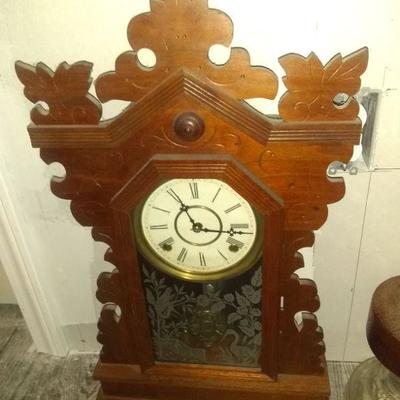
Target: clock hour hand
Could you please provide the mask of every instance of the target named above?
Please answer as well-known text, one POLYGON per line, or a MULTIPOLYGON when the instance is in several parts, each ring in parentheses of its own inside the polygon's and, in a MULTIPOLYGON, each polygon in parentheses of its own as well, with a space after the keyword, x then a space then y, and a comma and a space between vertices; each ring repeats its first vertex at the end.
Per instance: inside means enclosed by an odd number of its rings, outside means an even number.
POLYGON ((188 217, 190 222, 192 225, 192 229, 194 228, 196 224, 195 220, 191 217, 188 211, 190 207, 186 205, 182 202, 180 201, 181 204, 180 211, 185 213, 188 217))

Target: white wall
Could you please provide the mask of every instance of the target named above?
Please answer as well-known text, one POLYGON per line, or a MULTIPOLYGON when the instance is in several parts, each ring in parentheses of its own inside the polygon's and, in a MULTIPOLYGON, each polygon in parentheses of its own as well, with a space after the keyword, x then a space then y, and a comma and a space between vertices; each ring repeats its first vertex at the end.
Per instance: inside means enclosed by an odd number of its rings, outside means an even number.
POLYGON ((0 304, 16 304, 16 299, 13 291, 10 284, 7 276, 1 263, 0 264, 0 304))
MULTIPOLYGON (((93 348, 93 343, 82 345, 82 341, 92 337, 100 306, 94 301, 95 283, 98 273, 111 267, 101 260, 106 246, 93 243, 88 229, 77 226, 71 215, 68 202, 56 198, 49 191, 49 179, 53 172, 40 160, 38 150, 31 149, 26 129, 31 105, 22 95, 23 88, 15 76, 13 64, 18 58, 29 63, 43 61, 53 69, 62 61, 74 62, 85 59, 94 63, 94 76, 113 68, 115 58, 129 47, 126 37, 126 27, 132 15, 148 10, 148 0, 71 0, 67 2, 59 0, 3 0, 0 11, 0 171, 10 199, 9 207, 14 213, 38 284, 42 293, 48 317, 66 335, 70 348, 93 348)), ((287 52, 297 52, 307 56, 313 49, 325 63, 338 51, 347 54, 365 45, 370 48, 370 64, 362 85, 385 91, 381 107, 374 165, 383 168, 399 167, 399 133, 398 90, 400 79, 400 57, 396 42, 400 36, 400 10, 397 0, 382 0, 378 6, 375 0, 338 0, 333 3, 311 0, 307 2, 251 0, 244 1, 210 0, 210 7, 222 9, 230 15, 235 24, 234 45, 246 47, 250 52, 253 64, 267 65, 281 77, 284 73, 276 59, 287 52)), ((319 316, 326 326, 328 356, 335 359, 358 357, 349 347, 345 351, 349 329, 364 347, 362 327, 372 287, 394 272, 392 267, 399 261, 394 240, 385 234, 394 232, 385 224, 381 225, 382 232, 374 237, 372 229, 363 231, 367 196, 373 199, 375 186, 370 183, 370 173, 366 173, 347 178, 348 196, 345 202, 331 206, 329 224, 319 232, 314 254, 317 278, 324 304, 319 316), (386 253, 390 253, 390 263, 382 263, 378 270, 370 263, 368 238, 378 246, 384 240, 386 253), (352 307, 359 307, 356 312, 351 314, 352 307), (371 271, 375 271, 371 281, 371 271)), ((262 100, 252 102, 264 112, 276 112, 276 104, 262 100)), ((121 104, 105 105, 106 116, 112 116, 121 104)), ((387 193, 390 182, 376 180, 376 187, 387 193)), ((378 196, 369 210, 374 215, 382 199, 378 196)), ((386 221, 393 226, 395 213, 386 221)), ((372 227, 374 220, 366 220, 372 227)), ((286 89, 281 84, 280 94, 286 89)))

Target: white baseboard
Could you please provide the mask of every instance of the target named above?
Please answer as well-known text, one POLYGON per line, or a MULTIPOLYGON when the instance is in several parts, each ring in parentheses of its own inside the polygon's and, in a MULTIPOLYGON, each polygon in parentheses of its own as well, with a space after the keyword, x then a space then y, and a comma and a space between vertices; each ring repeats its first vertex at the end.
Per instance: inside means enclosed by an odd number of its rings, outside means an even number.
POLYGON ((64 336, 66 340, 69 351, 71 353, 77 352, 82 353, 97 353, 101 350, 101 346, 96 339, 98 331, 97 326, 94 322, 93 324, 87 324, 67 325, 62 328, 64 336))
POLYGON ((38 351, 62 356, 68 353, 68 347, 62 331, 57 322, 57 318, 52 312, 51 308, 44 294, 39 280, 36 274, 34 264, 20 228, 12 202, 10 198, 4 178, 0 172, 0 253, 1 261, 27 325, 33 340, 38 351))

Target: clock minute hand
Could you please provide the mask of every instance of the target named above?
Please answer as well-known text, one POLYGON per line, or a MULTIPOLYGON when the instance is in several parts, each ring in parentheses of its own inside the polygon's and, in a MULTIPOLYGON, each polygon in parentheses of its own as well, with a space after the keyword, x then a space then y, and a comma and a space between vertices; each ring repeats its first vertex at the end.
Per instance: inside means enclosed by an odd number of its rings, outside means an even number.
POLYGON ((204 232, 221 233, 227 233, 231 236, 233 236, 235 234, 240 234, 238 235, 247 234, 255 234, 252 232, 236 231, 232 229, 228 230, 218 230, 210 229, 202 227, 203 228, 199 228, 199 230, 204 232))
POLYGON ((167 192, 170 196, 180 204, 180 209, 183 213, 184 211, 188 217, 190 222, 191 222, 192 226, 194 226, 196 222, 194 220, 190 215, 188 211, 189 207, 190 206, 185 205, 177 193, 171 188, 167 192))

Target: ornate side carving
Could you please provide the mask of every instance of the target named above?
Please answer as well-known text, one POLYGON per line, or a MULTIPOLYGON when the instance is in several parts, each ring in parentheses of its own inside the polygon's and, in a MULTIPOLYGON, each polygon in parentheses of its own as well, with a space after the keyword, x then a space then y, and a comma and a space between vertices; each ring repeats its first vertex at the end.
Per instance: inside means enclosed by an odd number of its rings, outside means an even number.
POLYGON ((91 226, 95 220, 100 221, 104 224, 107 223, 111 223, 112 215, 107 205, 101 202, 93 201, 90 200, 86 201, 82 199, 81 201, 75 201, 71 202, 71 211, 76 220, 80 222, 84 226, 91 226))
MULTIPOLYGON (((135 356, 138 351, 134 347, 129 329, 128 314, 129 307, 126 303, 125 298, 125 289, 122 283, 121 272, 116 268, 112 273, 104 272, 100 274, 97 281, 98 287, 96 294, 97 299, 102 303, 105 304, 102 310, 98 324, 99 333, 97 339, 103 346, 100 359, 104 362, 123 363, 137 363, 135 356)), ((109 248, 106 254, 105 259, 112 253, 109 248)), ((112 256, 108 261, 113 262, 115 261, 112 256)))
POLYGON ((103 304, 110 303, 114 303, 121 306, 122 300, 121 302, 122 289, 120 279, 120 275, 119 271, 115 269, 112 273, 104 272, 99 275, 97 282, 98 288, 96 294, 97 299, 103 304))
POLYGON ((111 197, 119 187, 119 182, 114 182, 110 177, 117 173, 122 175, 125 167, 125 161, 122 151, 111 150, 107 149, 85 150, 68 149, 63 153, 58 150, 52 149, 41 149, 41 158, 48 164, 55 162, 61 163, 67 172, 64 178, 54 177, 51 182, 51 190, 57 197, 65 199, 71 200, 71 210, 76 220, 81 224, 85 226, 112 226, 112 213, 108 206, 108 203, 111 197))
POLYGON ((97 241, 105 243, 111 247, 108 249, 105 257, 106 257, 108 252, 112 250, 111 249, 113 242, 114 230, 112 226, 97 226, 92 229, 92 236, 95 241, 97 241))
POLYGON ((75 63, 70 65, 65 62, 61 63, 54 72, 43 63, 39 63, 34 67, 28 64, 18 61, 15 66, 17 75, 20 80, 25 86, 24 94, 32 103, 44 102, 48 105, 48 111, 41 104, 37 104, 31 111, 31 116, 32 122, 38 125, 73 124, 97 124, 100 120, 102 111, 101 105, 96 98, 88 93, 92 80, 90 76, 92 64, 85 61, 75 63))
POLYGON ((299 269, 304 267, 304 263, 303 256, 297 251, 300 249, 306 247, 312 247, 314 243, 314 233, 310 231, 293 231, 286 233, 286 240, 285 242, 286 250, 284 255, 285 259, 285 268, 281 275, 281 285, 284 285, 291 277, 294 272, 299 269))
POLYGON ((134 353, 132 349, 132 343, 129 339, 129 334, 123 316, 118 314, 117 307, 115 304, 109 303, 104 306, 102 310, 98 324, 98 328, 99 330, 97 338, 98 342, 103 345, 101 352, 100 357, 103 362, 118 363, 135 363, 135 360, 131 360, 134 353))
POLYGON ((279 370, 284 373, 311 374, 323 373, 323 368, 320 357, 324 354, 325 349, 322 330, 318 325, 317 320, 314 314, 319 308, 320 304, 316 284, 312 280, 300 279, 293 271, 304 267, 304 261, 302 256, 298 251, 301 247, 312 246, 314 239, 313 232, 292 232, 287 234, 285 260, 286 267, 281 277, 280 289, 284 302, 280 315, 280 343, 279 370))
POLYGON ((323 367, 321 361, 320 356, 324 354, 325 349, 322 330, 318 325, 317 319, 313 313, 319 309, 320 304, 316 286, 314 282, 310 280, 300 279, 294 274, 286 285, 284 295, 284 310, 282 313, 282 330, 281 339, 286 345, 281 347, 280 368, 284 373, 314 374, 323 372, 323 367))
POLYGON ((316 55, 312 53, 306 58, 297 54, 289 54, 278 59, 287 74, 283 80, 288 90, 282 97, 279 104, 280 116, 286 121, 340 121, 353 120, 358 117, 359 105, 353 96, 359 91, 361 83, 360 76, 365 72, 368 61, 368 48, 363 48, 343 58, 340 53, 335 56, 324 66, 316 55), (342 93, 348 95, 348 99, 342 104, 335 104, 334 100, 335 96, 342 93))
POLYGON ((210 47, 215 44, 230 46, 233 34, 233 28, 231 20, 227 15, 220 11, 208 9, 208 0, 193 1, 189 0, 150 0, 151 12, 139 15, 132 19, 128 28, 128 39, 134 51, 124 53, 117 58, 115 72, 105 74, 99 77, 96 82, 96 91, 102 102, 114 99, 136 101, 142 97, 152 88, 162 81, 170 74, 183 67, 203 76, 213 83, 222 88, 236 99, 242 99, 258 97, 272 99, 276 96, 278 81, 276 75, 265 67, 251 67, 249 54, 246 50, 239 48, 232 49, 230 59, 225 65, 216 67, 209 61, 208 54, 210 47), (152 49, 157 58, 156 64, 152 69, 142 66, 138 58, 138 51, 144 48, 152 49))

